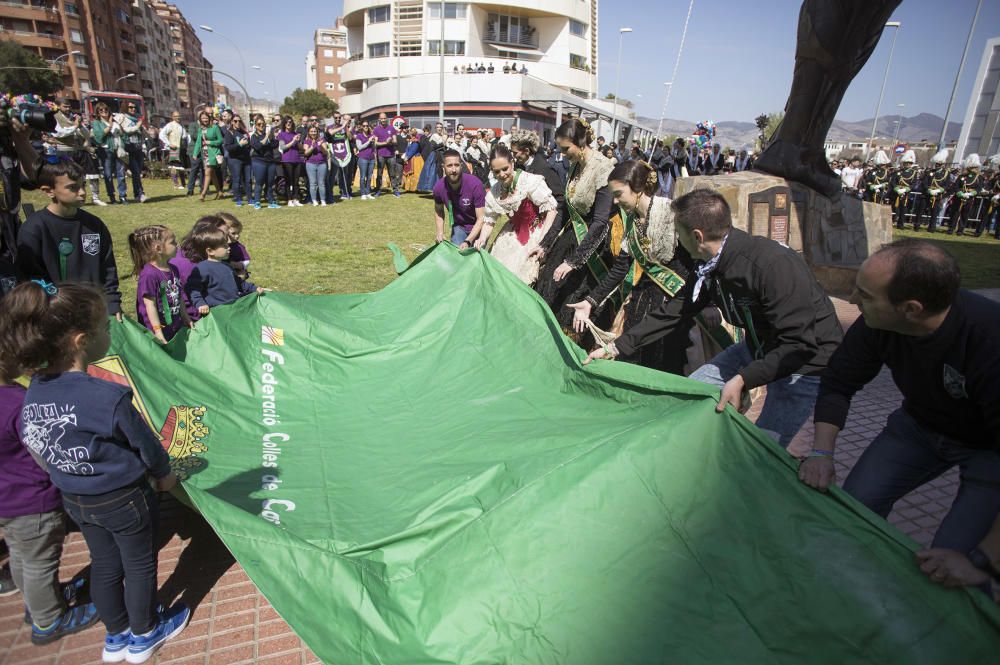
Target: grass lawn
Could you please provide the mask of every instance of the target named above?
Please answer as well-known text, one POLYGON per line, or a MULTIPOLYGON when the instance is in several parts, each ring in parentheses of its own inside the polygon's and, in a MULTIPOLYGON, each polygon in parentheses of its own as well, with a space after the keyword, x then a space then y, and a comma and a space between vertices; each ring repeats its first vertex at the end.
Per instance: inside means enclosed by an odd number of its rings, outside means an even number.
MULTIPOLYGON (((149 200, 145 204, 99 207, 88 204, 85 209, 101 218, 108 226, 114 239, 123 295, 123 311, 134 316, 135 278, 125 278, 131 271, 126 236, 135 228, 150 224, 163 224, 173 229, 180 239, 199 217, 219 211, 233 212, 245 224, 242 240, 252 255, 251 271, 253 283, 280 291, 303 293, 355 293, 379 290, 396 277, 386 243, 395 242, 411 260, 434 241, 433 203, 430 198, 409 192, 398 199, 386 193, 376 201, 363 201, 357 198, 328 206, 255 210, 247 206, 238 209, 229 198, 201 203, 196 196, 188 197, 165 180, 148 180, 144 183, 149 200)), ((957 237, 923 232, 895 231, 895 237, 922 237, 940 244, 958 258, 963 274, 963 285, 969 288, 1000 287, 1000 242, 990 238, 957 237)), ((25 192, 24 201, 41 208, 47 202, 39 192, 25 192)))
MULTIPOLYGON (((245 224, 241 240, 251 254, 251 282, 274 290, 301 293, 355 293, 379 290, 395 278, 391 254, 386 248, 386 243, 395 242, 411 260, 434 241, 433 204, 431 198, 408 192, 398 199, 387 193, 372 201, 357 198, 328 206, 253 210, 250 206, 236 207, 230 198, 201 203, 196 196, 187 197, 183 191, 174 189, 168 180, 146 180, 144 184, 148 198, 147 203, 100 207, 88 204, 85 210, 101 218, 111 230, 123 294, 123 312, 134 317, 136 279, 126 277, 131 271, 127 237, 134 228, 151 224, 163 224, 174 230, 179 240, 201 216, 223 211, 235 214, 245 224)), ((48 200, 39 192, 24 192, 24 200, 40 209, 48 200)))

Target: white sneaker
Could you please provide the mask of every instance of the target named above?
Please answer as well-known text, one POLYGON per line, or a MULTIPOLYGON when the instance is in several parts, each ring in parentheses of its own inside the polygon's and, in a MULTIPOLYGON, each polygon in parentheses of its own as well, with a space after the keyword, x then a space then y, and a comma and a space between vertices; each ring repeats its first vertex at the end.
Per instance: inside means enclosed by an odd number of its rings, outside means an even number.
POLYGON ((287 203, 286 207, 294 207, 295 204, 294 201, 290 200, 287 203))
MULTIPOLYGON (((317 207, 319 205, 316 201, 312 201, 312 205, 313 207, 317 207)), ((325 206, 325 203, 324 204, 325 206)))
POLYGON ((362 200, 367 200, 369 199, 369 195, 365 194, 364 193, 361 197, 362 200))
POLYGON ((105 206, 108 204, 98 198, 94 198, 91 202, 95 205, 101 206, 105 206))
POLYGON ((320 205, 323 207, 325 207, 327 206, 327 202, 326 201, 322 201, 320 205))

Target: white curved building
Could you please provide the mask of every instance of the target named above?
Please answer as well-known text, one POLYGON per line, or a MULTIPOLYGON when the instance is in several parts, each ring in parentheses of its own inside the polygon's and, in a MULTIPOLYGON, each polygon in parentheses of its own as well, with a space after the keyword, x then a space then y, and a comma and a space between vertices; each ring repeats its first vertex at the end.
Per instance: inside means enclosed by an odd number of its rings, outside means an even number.
POLYGON ((341 67, 341 111, 366 118, 385 111, 391 118, 398 110, 413 127, 437 121, 442 90, 447 120, 471 127, 507 128, 514 124, 539 131, 547 140, 563 113, 610 119, 611 104, 597 100, 597 34, 598 0, 514 0, 507 2, 447 2, 443 3, 421 0, 344 0, 343 22, 347 29, 349 60, 341 67), (461 73, 463 69, 481 64, 494 69, 493 73, 461 73), (513 63, 527 74, 503 74, 503 67, 513 63), (442 32, 445 52, 441 56, 442 32))

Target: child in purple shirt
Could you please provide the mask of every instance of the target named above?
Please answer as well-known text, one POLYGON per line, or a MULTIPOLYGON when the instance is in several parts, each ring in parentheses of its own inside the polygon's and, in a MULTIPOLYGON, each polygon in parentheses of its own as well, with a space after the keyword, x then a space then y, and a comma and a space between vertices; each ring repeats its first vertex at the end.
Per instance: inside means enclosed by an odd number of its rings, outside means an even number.
POLYGON ((155 337, 162 344, 169 342, 182 327, 194 327, 188 316, 183 296, 182 283, 178 269, 168 262, 178 253, 175 234, 167 227, 159 224, 138 228, 129 235, 128 240, 134 268, 133 274, 138 276, 136 299, 137 318, 155 337))
POLYGON ((228 261, 229 264, 241 279, 246 280, 249 275, 250 255, 246 247, 239 241, 243 228, 241 221, 231 213, 221 212, 217 216, 226 222, 226 231, 230 240, 229 247, 230 249, 228 261))
POLYGON ((181 241, 177 254, 168 263, 177 269, 180 279, 188 317, 193 321, 197 321, 200 317, 198 310, 191 301, 188 285, 190 277, 199 259, 193 249, 191 243, 192 238, 197 231, 206 228, 213 228, 226 230, 228 223, 218 215, 208 215, 197 220, 192 229, 181 241))

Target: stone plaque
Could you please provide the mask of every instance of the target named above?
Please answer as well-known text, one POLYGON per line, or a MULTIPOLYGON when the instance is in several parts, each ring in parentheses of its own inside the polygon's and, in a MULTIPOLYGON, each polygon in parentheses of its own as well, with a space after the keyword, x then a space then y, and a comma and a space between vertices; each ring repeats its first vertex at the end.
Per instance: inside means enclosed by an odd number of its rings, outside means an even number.
MULTIPOLYGON (((789 244, 789 216, 790 212, 789 207, 791 193, 788 186, 777 186, 749 194, 750 208, 752 212, 751 234, 769 237, 783 244, 789 244)), ((795 213, 801 213, 798 202, 793 199, 791 203, 795 205, 795 213)))
POLYGON ((775 215, 770 218, 769 237, 777 242, 788 245, 788 215, 783 215, 779 216, 775 215))
POLYGON ((770 212, 770 206, 766 203, 754 203, 752 206, 752 216, 746 232, 752 235, 760 235, 764 233, 768 227, 770 212))

